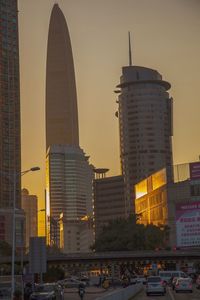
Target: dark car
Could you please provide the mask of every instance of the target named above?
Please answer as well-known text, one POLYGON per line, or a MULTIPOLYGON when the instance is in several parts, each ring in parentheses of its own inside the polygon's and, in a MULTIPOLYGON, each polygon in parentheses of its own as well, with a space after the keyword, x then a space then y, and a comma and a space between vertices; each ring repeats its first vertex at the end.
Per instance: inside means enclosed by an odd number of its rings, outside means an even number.
POLYGON ((89 286, 90 284, 90 279, 86 276, 81 276, 79 279, 79 281, 84 282, 86 286, 89 286))
POLYGON ((7 300, 9 300, 11 297, 11 290, 7 288, 0 288, 0 299, 7 300))
POLYGON ((64 291, 62 287, 58 284, 54 283, 48 283, 46 284, 40 284, 35 286, 34 291, 31 295, 30 298, 32 300, 41 300, 45 299, 50 300, 64 300, 64 291))

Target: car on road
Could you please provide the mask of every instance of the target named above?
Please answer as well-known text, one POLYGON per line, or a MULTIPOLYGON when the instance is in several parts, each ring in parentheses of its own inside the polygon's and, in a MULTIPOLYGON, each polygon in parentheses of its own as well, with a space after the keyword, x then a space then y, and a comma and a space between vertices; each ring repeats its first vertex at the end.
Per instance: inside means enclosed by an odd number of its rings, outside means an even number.
POLYGON ((82 275, 84 276, 78 277, 80 278, 76 279, 82 282, 85 282, 85 285, 88 286, 90 285, 90 281, 89 277, 82 275))
POLYGON ((173 271, 166 270, 168 271, 159 271, 159 274, 158 274, 164 282, 168 283, 166 284, 170 283, 170 282, 174 277, 181 278, 179 277, 184 278, 188 277, 189 276, 185 273, 181 271, 171 270, 173 271))
POLYGON ((137 276, 133 276, 129 278, 131 279, 129 280, 131 285, 138 283, 137 282, 137 276))
MULTIPOLYGON (((11 298, 11 281, 1 281, 0 284, 0 300, 10 300, 11 298)), ((22 287, 20 283, 19 282, 15 282, 15 290, 16 292, 20 292, 21 294, 22 288, 22 287)))
POLYGON ((5 300, 10 300, 11 296, 11 290, 7 288, 2 288, 4 287, 0 288, 0 299, 5 300))
POLYGON ((191 278, 178 278, 175 285, 174 289, 176 293, 183 291, 187 291, 192 293, 193 291, 192 281, 191 278))
POLYGON ((161 277, 157 276, 150 276, 147 278, 146 291, 146 295, 149 296, 151 294, 158 294, 165 295, 166 291, 166 288, 163 281, 162 281, 161 277))
POLYGON ((200 276, 199 274, 196 280, 196 285, 197 289, 200 289, 200 276))
POLYGON ((136 283, 142 283, 144 286, 147 282, 147 278, 146 277, 142 275, 138 275, 138 277, 136 279, 136 283))
POLYGON ((107 280, 109 284, 109 286, 121 286, 122 284, 122 280, 120 278, 116 277, 108 276, 109 277, 105 277, 103 281, 107 280))
POLYGON ((86 282, 78 280, 74 278, 67 278, 61 281, 58 282, 65 288, 77 288, 81 285, 79 284, 83 284, 86 288, 87 283, 86 285, 86 282))
POLYGON ((30 297, 30 300, 44 300, 42 299, 49 300, 64 300, 64 291, 62 287, 58 284, 54 283, 49 283, 45 284, 39 284, 35 285, 34 290, 30 297))

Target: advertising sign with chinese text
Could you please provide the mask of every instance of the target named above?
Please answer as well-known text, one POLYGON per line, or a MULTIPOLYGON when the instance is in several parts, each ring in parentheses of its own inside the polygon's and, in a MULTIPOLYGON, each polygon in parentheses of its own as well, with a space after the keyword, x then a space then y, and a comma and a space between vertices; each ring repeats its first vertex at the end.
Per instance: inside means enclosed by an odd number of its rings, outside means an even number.
POLYGON ((191 203, 181 204, 177 204, 176 207, 176 228, 177 246, 180 247, 193 247, 200 246, 200 202, 189 202, 191 203))
POLYGON ((191 163, 189 164, 190 168, 190 178, 191 180, 195 180, 200 179, 200 162, 193 162, 195 163, 191 163))

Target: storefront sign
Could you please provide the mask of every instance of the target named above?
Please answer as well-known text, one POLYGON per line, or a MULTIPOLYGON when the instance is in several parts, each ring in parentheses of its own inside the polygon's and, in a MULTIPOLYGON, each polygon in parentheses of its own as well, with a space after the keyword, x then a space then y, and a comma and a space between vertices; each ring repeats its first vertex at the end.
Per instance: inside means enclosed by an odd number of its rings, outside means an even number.
POLYGON ((200 202, 191 202, 189 203, 176 205, 176 226, 177 246, 180 247, 195 247, 200 246, 200 202))

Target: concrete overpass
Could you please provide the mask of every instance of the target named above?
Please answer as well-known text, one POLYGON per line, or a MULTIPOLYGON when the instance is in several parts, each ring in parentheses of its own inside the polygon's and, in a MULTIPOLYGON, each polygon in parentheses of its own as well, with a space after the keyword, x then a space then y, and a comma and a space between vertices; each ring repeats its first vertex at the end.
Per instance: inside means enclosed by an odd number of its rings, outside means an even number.
MULTIPOLYGON (((124 251, 93 253, 56 254, 52 255, 48 255, 47 262, 49 266, 61 266, 64 268, 82 267, 95 268, 99 268, 103 266, 110 265, 118 265, 127 264, 142 265, 154 263, 175 264, 180 264, 184 265, 191 263, 200 263, 200 250, 187 250, 165 251, 161 250, 161 251, 124 251)), ((12 258, 8 257, 0 257, 0 264, 10 264, 12 258)), ((27 264, 28 262, 28 256, 24 256, 24 263, 27 264)), ((20 263, 21 260, 20 257, 16 257, 16 263, 20 263)))

